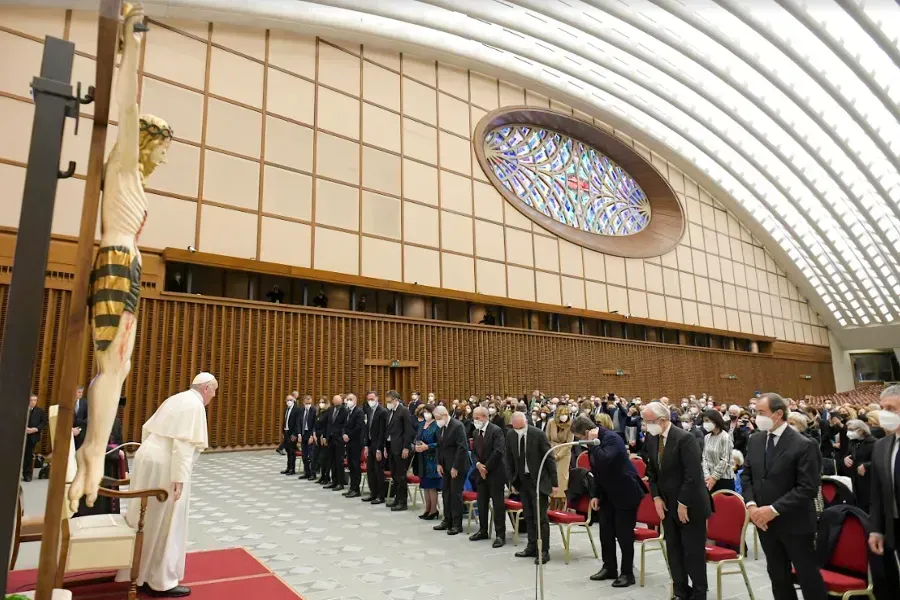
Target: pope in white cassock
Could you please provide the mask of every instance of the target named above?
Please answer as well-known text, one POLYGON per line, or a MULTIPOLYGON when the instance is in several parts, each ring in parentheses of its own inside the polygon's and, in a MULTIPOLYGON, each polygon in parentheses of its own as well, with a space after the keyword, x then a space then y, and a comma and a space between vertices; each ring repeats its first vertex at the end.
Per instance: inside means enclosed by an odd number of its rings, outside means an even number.
MULTIPOLYGON (((170 490, 169 499, 163 503, 151 499, 145 515, 143 546, 137 583, 145 594, 157 597, 182 597, 190 595, 189 587, 178 585, 184 576, 187 540, 191 474, 194 463, 201 452, 208 447, 207 417, 205 408, 216 395, 218 384, 214 376, 204 372, 195 377, 189 390, 174 395, 166 399, 142 428, 142 443, 134 457, 129 487, 136 490, 156 488, 170 490)), ((140 513, 140 500, 131 500, 125 520, 136 529, 140 513)), ((128 580, 128 571, 122 571, 119 577, 128 580)))

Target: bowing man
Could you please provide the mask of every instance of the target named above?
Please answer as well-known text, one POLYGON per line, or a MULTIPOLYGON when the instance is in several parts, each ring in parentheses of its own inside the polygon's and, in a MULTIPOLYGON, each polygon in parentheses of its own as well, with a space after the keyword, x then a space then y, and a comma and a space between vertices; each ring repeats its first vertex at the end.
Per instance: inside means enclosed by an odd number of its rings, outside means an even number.
POLYGON ((352 393, 347 395, 346 402, 349 413, 343 432, 342 438, 347 447, 347 459, 350 475, 349 490, 342 495, 349 498, 360 497, 361 467, 361 458, 363 442, 363 432, 365 428, 365 416, 361 407, 357 406, 357 397, 352 393))
POLYGON ((450 417, 446 407, 439 406, 434 409, 434 417, 440 429, 436 451, 437 472, 443 478, 442 489, 444 512, 443 521, 432 529, 439 531, 447 531, 447 535, 458 535, 462 530, 463 488, 468 469, 468 448, 465 427, 459 420, 450 417))
POLYGON ((330 460, 331 474, 331 483, 322 487, 337 491, 344 490, 344 450, 343 429, 346 424, 348 412, 343 405, 343 399, 339 394, 332 397, 332 407, 328 409, 326 416, 325 447, 330 460))
POLYGON ((473 410, 475 431, 473 440, 475 468, 472 474, 472 481, 476 489, 480 530, 468 538, 473 541, 489 539, 488 526, 489 502, 493 509, 495 537, 492 547, 499 548, 505 546, 505 518, 506 514, 504 492, 506 477, 504 462, 506 448, 503 433, 503 429, 490 420, 490 411, 479 405, 473 410))
POLYGON ((361 498, 363 502, 369 502, 375 505, 385 503, 386 486, 384 464, 384 449, 386 445, 385 439, 388 411, 380 405, 377 392, 371 390, 367 395, 367 403, 368 409, 365 434, 366 445, 367 477, 369 494, 361 498))

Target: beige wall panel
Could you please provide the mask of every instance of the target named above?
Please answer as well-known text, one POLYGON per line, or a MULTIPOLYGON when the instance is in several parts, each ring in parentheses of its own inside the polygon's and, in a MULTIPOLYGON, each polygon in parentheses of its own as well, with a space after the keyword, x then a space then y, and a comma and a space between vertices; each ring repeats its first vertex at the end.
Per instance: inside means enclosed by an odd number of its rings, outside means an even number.
POLYGON ((417 122, 410 119, 403 119, 403 133, 404 155, 433 165, 437 165, 437 129, 417 122))
POLYGON ((606 277, 605 258, 603 254, 589 249, 583 249, 584 274, 586 278, 598 281, 606 281, 606 277))
MULTIPOLYGON (((54 206, 51 230, 53 234, 77 237, 80 233, 80 221, 82 213, 85 180, 70 178, 59 181, 54 206)), ((165 221, 165 216, 155 212, 155 195, 147 194, 148 200, 148 218, 139 241, 140 246, 151 246, 146 241, 148 228, 165 221)), ((9 203, 11 209, 15 204, 16 210, 21 203, 24 183, 24 177, 19 188, 8 188, 5 181, 0 176, 0 184, 11 199, 9 203)), ((188 241, 181 248, 194 243, 194 222, 196 218, 196 204, 194 204, 194 214, 191 218, 190 228, 191 232, 188 241)), ((100 238, 100 219, 98 219, 96 230, 96 239, 100 238)), ((18 223, 12 226, 18 227, 18 223)))
POLYGON ((253 162, 208 150, 205 156, 204 185, 203 199, 233 206, 257 210, 259 202, 259 164, 253 162))
POLYGON ((362 255, 361 276, 371 277, 393 281, 402 281, 402 268, 401 243, 362 236, 362 255))
MULTIPOLYGON (((271 29, 270 33, 269 46, 269 63, 276 66, 307 77, 311 79, 315 77, 316 43, 314 38, 299 35, 293 32, 271 29)), ((271 71, 268 77, 272 77, 271 71)))
POLYGON ((608 312, 607 286, 605 284, 592 281, 585 281, 585 290, 588 309, 597 311, 608 312))
POLYGON ((396 114, 368 103, 363 103, 362 138, 364 143, 373 145, 399 153, 401 152, 401 135, 400 116, 396 114))
MULTIPOLYGON (((0 123, 3 133, 0 137, 0 157, 10 160, 26 163, 28 158, 34 113, 34 105, 0 96, 0 123)), ((0 64, 5 64, 13 61, 3 60, 0 64)), ((0 31, 0 36, 5 35, 0 31)))
POLYGON ((442 170, 440 173, 440 180, 441 204, 442 208, 448 209, 468 214, 472 214, 472 184, 470 179, 442 170))
POLYGON ((359 230, 359 193, 358 188, 344 185, 321 179, 316 179, 316 194, 315 223, 352 230, 359 230))
POLYGON ((284 117, 312 125, 314 121, 315 91, 315 85, 308 81, 270 68, 268 73, 267 88, 267 111, 284 117))
POLYGON ((533 235, 535 268, 556 272, 559 272, 559 255, 558 240, 555 238, 550 238, 539 235, 533 235))
MULTIPOLYGON (((148 189, 153 189, 196 198, 198 194, 199 184, 199 174, 200 148, 172 141, 168 151, 168 163, 159 166, 148 180, 147 185, 148 189)), ((210 168, 207 161, 206 173, 210 168)), ((254 165, 258 172, 258 165, 254 165)))
POLYGON ((26 168, 0 163, 0 185, 4 191, 4 201, 0 202, 0 226, 18 228, 21 213, 22 195, 23 196, 26 168))
POLYGON ((359 139, 360 103, 358 99, 320 86, 318 102, 318 118, 317 125, 319 129, 324 130, 355 139, 359 139))
POLYGON ((468 139, 461 138, 447 132, 439 131, 440 164, 442 168, 447 169, 467 175, 471 175, 471 145, 468 139))
POLYGON ((358 235, 318 227, 315 233, 314 268, 322 270, 359 275, 359 239, 358 235))
MULTIPOLYGON (((746 312, 739 311, 740 331, 744 333, 752 333, 752 323, 750 314, 746 312)), ((792 337, 788 336, 790 341, 801 341, 799 336, 796 334, 792 337)), ((799 324, 794 323, 795 332, 796 332, 796 329, 799 324)))
POLYGON ((694 282, 694 278, 688 273, 681 272, 679 275, 679 282, 682 297, 691 300, 696 300, 696 295, 694 282))
POLYGON ((647 294, 648 314, 649 318, 663 321, 667 320, 665 304, 665 296, 649 293, 651 294, 647 294))
POLYGON ((606 269, 606 281, 612 284, 625 286, 627 279, 625 267, 625 262, 623 258, 614 256, 606 255, 605 257, 606 269))
MULTIPOLYGON (((195 229, 197 210, 197 203, 154 194, 147 194, 148 205, 147 220, 142 230, 139 242, 141 246, 160 249, 168 247, 183 249, 195 244, 195 229)), ((81 204, 77 216, 73 215, 76 225, 80 218, 81 204)), ((223 231, 222 235, 228 238, 228 233, 223 231)))
MULTIPOLYGON (((203 95, 149 78, 144 78, 142 91, 140 108, 141 112, 161 116, 173 129, 176 137, 182 139, 199 143, 201 139, 203 115, 203 95)), ((232 131, 233 137, 236 132, 232 131)))
POLYGON ((535 301, 535 272, 531 269, 508 265, 507 269, 508 289, 508 297, 516 299, 530 301, 535 301))
POLYGON ((435 90, 408 78, 402 78, 402 102, 403 106, 402 110, 404 114, 432 125, 437 125, 437 114, 435 90))
POLYGON ((688 300, 683 300, 682 304, 683 306, 683 322, 688 325, 699 325, 698 306, 696 302, 688 300))
POLYGON ((415 283, 426 286, 441 287, 441 274, 440 255, 438 251, 412 246, 404 245, 404 278, 407 283, 415 283))
POLYGON ((531 106, 542 108, 549 108, 549 98, 545 95, 534 92, 530 90, 526 90, 526 105, 531 106))
POLYGON ((694 272, 699 275, 706 276, 708 275, 707 262, 707 254, 699 250, 691 250, 691 258, 694 272))
POLYGON ((312 178, 307 175, 301 174, 271 166, 265 166, 263 201, 263 212, 310 221, 311 217, 311 204, 312 178))
POLYGON ((313 130, 269 115, 267 119, 265 146, 265 161, 309 172, 313 170, 313 130))
POLYGON ((581 247, 565 240, 559 239, 559 248, 560 268, 561 274, 577 277, 584 277, 584 271, 582 249, 581 247))
POLYGON ((468 136, 470 131, 469 120, 469 105, 455 98, 441 92, 438 96, 438 105, 440 124, 441 128, 462 136, 468 136))
MULTIPOLYGON (((206 44, 181 34, 158 27, 152 30, 147 36, 144 66, 146 72, 201 90, 203 89, 206 75, 206 59, 207 49, 206 44)), ((246 85, 253 85, 256 79, 251 79, 246 85)), ((257 87, 255 91, 261 92, 261 87, 257 87)), ((221 49, 213 51, 222 53, 221 49)), ((262 82, 260 70, 260 84, 262 82)))
POLYGON ((406 54, 404 54, 402 60, 402 68, 403 74, 414 79, 433 87, 436 86, 436 72, 435 61, 406 54))
POLYGON ((390 194, 399 196, 401 192, 401 160, 400 156, 381 151, 370 147, 363 146, 363 166, 362 181, 364 187, 390 194))
POLYGON ((475 222, 475 250, 477 256, 501 261, 505 261, 504 234, 503 226, 496 224, 476 219, 475 222))
POLYGON ((201 213, 199 251, 232 256, 243 258, 255 258, 257 241, 257 215, 242 212, 214 206, 202 206, 201 213))
POLYGON ((476 154, 472 151, 472 172, 473 178, 479 181, 488 182, 488 178, 481 166, 478 162, 476 154))
POLYGON ((561 280, 562 282, 562 305, 574 308, 585 308, 585 291, 584 280, 580 278, 562 276, 561 280))
POLYGON ((319 43, 319 64, 318 81, 328 86, 348 93, 355 96, 360 96, 360 75, 361 63, 360 58, 324 43, 319 43))
POLYGON ((404 241, 436 247, 439 247, 439 214, 437 209, 409 202, 404 202, 403 219, 403 227, 404 241))
POLYGON ((471 292, 475 292, 474 267, 474 261, 473 257, 463 256, 441 252, 443 287, 445 288, 471 292))
POLYGON ((23 97, 30 97, 30 82, 40 71, 43 48, 43 44, 1 31, 0 32, 0 56, 7 57, 16 57, 16 60, 5 59, 0 61, 0 91, 11 93, 23 97))
POLYGON ((610 285, 607 288, 607 292, 609 304, 609 312, 617 312, 623 315, 631 314, 628 305, 628 291, 626 288, 610 285))
POLYGON ((468 70, 443 63, 438 63, 438 88, 443 91, 465 100, 468 96, 468 70))
POLYGON ((212 98, 210 98, 208 106, 207 135, 206 140, 207 146, 229 151, 255 158, 259 158, 260 152, 262 117, 260 113, 212 98))
POLYGON ((438 206, 438 170, 434 167, 404 158, 402 162, 403 196, 406 198, 438 206))
POLYGON ((714 322, 712 312, 712 308, 710 305, 702 303, 698 303, 697 307, 698 309, 698 321, 700 326, 707 327, 714 327, 714 322))
POLYGON ((213 28, 212 37, 213 43, 260 60, 265 60, 266 47, 265 30, 233 25, 225 23, 216 23, 213 28))
POLYGON ((561 305, 561 289, 560 278, 558 274, 552 274, 539 271, 535 271, 536 281, 537 301, 543 303, 561 305))
POLYGON ((317 174, 326 177, 357 185, 359 181, 359 144, 320 132, 317 138, 317 174))
POLYGON ((498 79, 472 71, 470 74, 471 103, 487 110, 492 110, 498 107, 498 79))
MULTIPOLYGON (((9 29, 42 38, 46 35, 51 35, 59 38, 63 38, 66 11, 58 8, 47 8, 23 6, 0 6, 0 23, 9 29)), ((93 19, 96 21, 96 14, 93 19)))
POLYGON ((534 262, 532 234, 511 228, 506 228, 506 255, 508 263, 521 265, 529 267, 534 267, 534 262))
POLYGON ((674 323, 684 323, 682 304, 680 299, 666 296, 666 312, 668 321, 674 323))
POLYGON ((503 198, 492 185, 475 181, 473 186, 474 200, 474 212, 475 216, 483 219, 487 219, 499 223, 503 223, 503 198))
POLYGON ((400 101, 400 75, 369 62, 363 62, 363 95, 364 99, 398 112, 401 108, 400 101))
POLYGON ((366 191, 362 192, 362 232, 397 239, 401 239, 401 200, 366 191))
POLYGON ((364 56, 367 61, 372 61, 383 66, 399 72, 401 67, 400 58, 400 53, 394 50, 389 49, 379 48, 366 44, 364 47, 364 56))
POLYGON ((713 315, 713 319, 714 327, 719 329, 728 330, 728 324, 726 310, 724 307, 718 306, 713 306, 712 309, 713 315))
POLYGON ((260 242, 260 260, 309 268, 311 264, 311 232, 312 228, 308 225, 269 217, 262 217, 262 226, 260 242))
POLYGON ((646 289, 644 266, 644 261, 641 259, 625 259, 626 274, 629 287, 642 290, 646 289))
POLYGON ((442 249, 472 255, 473 253, 473 227, 472 218, 442 211, 441 216, 441 231, 442 249))
POLYGON ((486 260, 476 259, 477 293, 502 297, 506 297, 506 269, 505 264, 486 260))
MULTIPOLYGON (((487 114, 487 111, 473 105, 470 105, 470 120, 469 118, 470 128, 466 135, 471 139, 474 138, 474 133, 480 120, 487 114)), ((481 171, 480 164, 478 170, 481 171)), ((477 160, 473 164, 477 164, 477 160)))
POLYGON ((530 231, 532 230, 532 221, 525 216, 509 202, 504 200, 505 204, 504 213, 505 224, 530 231))
POLYGON ((648 317, 648 311, 647 294, 642 291, 630 289, 628 293, 629 299, 629 306, 630 314, 635 317, 646 318, 648 317))
POLYGON ((524 92, 523 88, 513 84, 504 81, 500 81, 499 86, 499 90, 500 106, 509 106, 524 105, 525 101, 524 92))
POLYGON ((647 286, 647 291, 663 294, 664 290, 663 276, 661 267, 647 262, 644 266, 647 286))
MULTIPOLYGON (((726 313, 728 328, 729 331, 737 332, 741 331, 740 324, 740 320, 738 311, 734 309, 726 308, 726 313)), ((783 336, 781 336, 782 339, 787 339, 783 336)))
POLYGON ((209 88, 211 93, 243 103, 258 108, 262 106, 263 86, 263 65, 218 48, 212 48, 211 56, 209 88))

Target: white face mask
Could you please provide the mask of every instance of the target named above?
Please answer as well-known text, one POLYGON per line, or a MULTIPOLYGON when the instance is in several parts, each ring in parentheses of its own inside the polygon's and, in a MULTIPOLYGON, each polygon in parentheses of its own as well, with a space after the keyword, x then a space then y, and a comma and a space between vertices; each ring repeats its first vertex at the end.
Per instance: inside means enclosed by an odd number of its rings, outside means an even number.
POLYGON ((490 415, 494 415, 497 413, 497 409, 492 407, 488 409, 488 411, 490 415))
POLYGON ((286 404, 289 408, 294 406, 294 401, 288 401, 286 404))
POLYGON ((352 410, 353 409, 356 407, 356 401, 348 401, 347 404, 348 409, 352 410))
POLYGON ((689 421, 682 423, 682 427, 683 429, 688 431, 692 430, 693 426, 693 423, 689 421))
POLYGON ((474 420, 474 425, 478 430, 482 430, 486 427, 487 423, 484 421, 474 420))
POLYGON ((520 429, 514 429, 514 430, 519 437, 521 437, 525 435, 527 427, 523 427, 520 429))
POLYGON ((773 428, 774 424, 773 420, 769 416, 758 415, 756 418, 756 425, 759 430, 765 432, 769 431, 773 428))
POLYGON ((882 428, 889 432, 896 432, 900 426, 900 414, 885 410, 878 411, 879 421, 882 428))
POLYGON ((320 403, 319 406, 320 409, 324 409, 326 408, 326 404, 324 403, 320 403))
POLYGON ((446 419, 441 419, 436 421, 439 427, 443 428, 446 427, 447 423, 448 423, 448 419, 444 418, 446 419))
POLYGON ((861 437, 860 433, 856 430, 851 430, 853 431, 848 431, 847 434, 848 439, 852 440, 856 440, 861 438, 861 437))
POLYGON ((559 417, 559 421, 564 423, 565 422, 568 420, 568 415, 560 415, 559 417))
POLYGON ((647 424, 647 432, 651 435, 657 436, 661 434, 663 428, 659 424, 653 423, 655 424, 647 424))
POLYGON ((378 402, 375 400, 368 400, 367 403, 368 404, 370 408, 374 408, 377 406, 378 402))
POLYGON ((704 430, 708 432, 712 432, 715 428, 715 424, 710 421, 705 421, 704 423, 703 421, 703 426, 704 430))
POLYGON ((425 412, 424 411, 423 416, 425 419, 425 420, 429 420, 432 418, 432 414, 429 412, 425 412))

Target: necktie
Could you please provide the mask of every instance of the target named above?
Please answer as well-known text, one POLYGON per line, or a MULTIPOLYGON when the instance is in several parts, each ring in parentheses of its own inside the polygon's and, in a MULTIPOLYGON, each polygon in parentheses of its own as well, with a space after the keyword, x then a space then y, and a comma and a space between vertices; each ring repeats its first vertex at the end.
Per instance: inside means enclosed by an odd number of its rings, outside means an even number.
POLYGON ((288 422, 290 412, 290 408, 288 408, 285 414, 284 429, 287 430, 289 429, 288 422))
POLYGON ((666 441, 666 439, 660 434, 658 444, 658 465, 661 466, 664 454, 664 450, 666 441))
MULTIPOLYGON (((895 499, 900 498, 900 449, 898 449, 893 467, 893 472, 895 495, 895 499)), ((900 439, 895 436, 895 440, 894 445, 900 445, 900 439)))
POLYGON ((475 446, 476 452, 479 458, 483 457, 482 456, 483 446, 484 440, 483 433, 482 429, 477 436, 475 442, 475 446))
POLYGON ((526 451, 526 445, 525 436, 520 436, 519 441, 519 454, 520 458, 524 463, 524 459, 526 451))
POLYGON ((774 456, 775 444, 775 439, 776 437, 774 433, 769 433, 767 439, 766 449, 765 456, 765 460, 766 469, 767 471, 772 462, 774 456))

